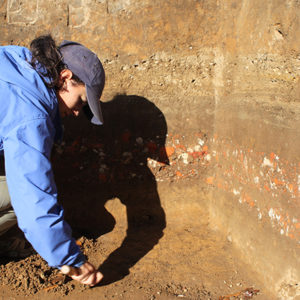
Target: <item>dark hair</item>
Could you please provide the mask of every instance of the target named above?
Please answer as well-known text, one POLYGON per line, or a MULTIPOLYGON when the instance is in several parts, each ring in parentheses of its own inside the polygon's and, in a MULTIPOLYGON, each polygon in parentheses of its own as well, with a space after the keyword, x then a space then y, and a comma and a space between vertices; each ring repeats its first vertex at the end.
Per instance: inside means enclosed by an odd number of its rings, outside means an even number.
MULTIPOLYGON (((30 45, 30 50, 32 54, 32 58, 30 63, 37 71, 41 76, 43 80, 47 87, 52 88, 60 89, 61 87, 59 83, 59 76, 62 70, 67 69, 67 66, 63 62, 63 58, 54 40, 51 35, 43 35, 33 40, 30 45), (40 64, 44 68, 39 67, 40 64), (45 80, 45 77, 50 80, 45 80)), ((84 83, 74 73, 72 78, 75 82, 80 83, 84 83)))

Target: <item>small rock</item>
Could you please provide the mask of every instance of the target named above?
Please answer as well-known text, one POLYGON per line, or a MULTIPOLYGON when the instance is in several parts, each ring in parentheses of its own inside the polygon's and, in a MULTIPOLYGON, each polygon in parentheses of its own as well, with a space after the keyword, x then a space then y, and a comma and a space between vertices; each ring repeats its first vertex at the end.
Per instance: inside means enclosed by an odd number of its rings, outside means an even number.
POLYGON ((140 137, 136 138, 136 140, 137 144, 142 145, 143 143, 143 138, 141 137, 140 137))

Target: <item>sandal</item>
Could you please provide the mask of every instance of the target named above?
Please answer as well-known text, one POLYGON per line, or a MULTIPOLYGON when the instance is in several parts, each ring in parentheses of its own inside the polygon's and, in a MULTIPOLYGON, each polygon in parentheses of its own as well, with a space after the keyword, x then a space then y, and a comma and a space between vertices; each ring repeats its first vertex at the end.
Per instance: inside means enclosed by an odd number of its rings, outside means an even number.
POLYGON ((34 253, 34 249, 32 247, 25 238, 16 237, 13 237, 3 240, 0 239, 0 256, 4 257, 15 258, 24 258, 29 256, 34 253))

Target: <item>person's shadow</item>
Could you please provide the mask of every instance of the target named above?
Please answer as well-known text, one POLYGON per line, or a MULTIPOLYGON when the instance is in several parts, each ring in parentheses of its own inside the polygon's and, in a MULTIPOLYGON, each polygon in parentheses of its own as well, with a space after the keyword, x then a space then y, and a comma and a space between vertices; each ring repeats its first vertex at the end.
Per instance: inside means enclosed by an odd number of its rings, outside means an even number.
MULTIPOLYGON (((77 236, 83 235, 90 238, 96 238, 105 233, 112 231, 115 225, 115 218, 105 209, 105 203, 112 198, 117 198, 126 206, 127 220, 127 234, 120 247, 113 251, 101 265, 98 269, 105 275, 100 285, 106 285, 121 279, 129 273, 129 269, 134 265, 154 247, 163 235, 163 230, 166 225, 165 214, 161 204, 157 189, 156 179, 147 165, 147 159, 152 159, 160 163, 161 168, 169 164, 165 149, 167 126, 163 113, 150 101, 142 97, 136 96, 118 95, 109 102, 102 103, 102 108, 104 119, 104 126, 94 126, 89 124, 83 119, 65 121, 65 128, 67 144, 62 155, 54 154, 55 173, 59 194, 65 210, 67 220, 77 236)), ((85 113, 90 114, 89 109, 85 113)))

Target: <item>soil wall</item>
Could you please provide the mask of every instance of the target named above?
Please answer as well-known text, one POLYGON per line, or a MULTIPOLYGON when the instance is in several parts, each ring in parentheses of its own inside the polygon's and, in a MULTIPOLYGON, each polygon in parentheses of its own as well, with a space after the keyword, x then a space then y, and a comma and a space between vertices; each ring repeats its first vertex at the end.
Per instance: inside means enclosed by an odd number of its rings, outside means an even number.
MULTIPOLYGON (((161 112, 166 121, 168 132, 164 146, 153 138, 147 139, 147 150, 156 154, 148 157, 148 164, 158 181, 175 182, 189 180, 206 191, 206 204, 211 216, 211 224, 222 230, 239 249, 245 259, 262 277, 267 287, 282 299, 294 299, 299 294, 300 264, 299 258, 300 226, 299 194, 300 190, 300 102, 299 98, 300 54, 300 38, 299 31, 300 3, 296 0, 273 0, 269 1, 251 0, 210 1, 192 0, 177 1, 101 0, 52 1, 34 0, 0 0, 0 43, 26 45, 36 36, 50 32, 57 40, 68 39, 76 40, 88 46, 98 54, 104 65, 107 77, 103 99, 109 108, 109 102, 117 92, 137 96, 153 103, 161 112), (165 160, 156 158, 167 154, 171 166, 164 166, 165 160)), ((105 179, 104 169, 99 174, 100 181, 105 179)), ((169 203, 173 200, 166 194, 163 200, 169 203)), ((159 126, 153 119, 149 127, 159 126)))

